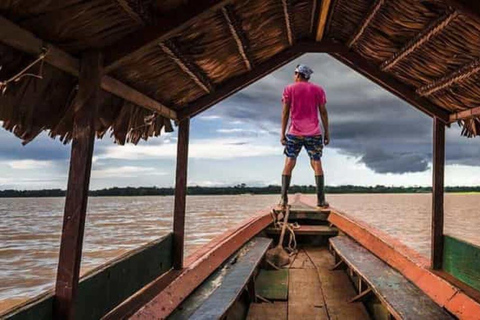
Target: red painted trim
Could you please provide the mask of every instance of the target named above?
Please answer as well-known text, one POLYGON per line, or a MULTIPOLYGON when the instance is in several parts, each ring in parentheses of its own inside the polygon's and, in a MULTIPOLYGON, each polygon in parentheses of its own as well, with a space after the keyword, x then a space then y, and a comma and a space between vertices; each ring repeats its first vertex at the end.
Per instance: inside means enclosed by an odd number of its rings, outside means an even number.
POLYGON ((259 215, 246 220, 238 226, 229 230, 220 236, 214 239, 204 247, 195 253, 186 260, 186 266, 180 273, 177 278, 133 315, 130 319, 164 319, 199 285, 230 256, 244 245, 249 240, 268 226, 272 221, 270 211, 263 211, 259 215))
MULTIPOLYGON (((460 319, 476 320, 480 320, 480 304, 460 289, 436 274, 429 268, 430 264, 429 260, 415 251, 389 235, 379 230, 336 210, 332 208, 329 216, 328 221, 345 233, 350 236, 378 257, 400 272, 422 290, 433 300, 438 304, 446 309, 460 319)), ((312 206, 316 205, 315 199, 305 196, 301 196, 299 201, 312 206)))

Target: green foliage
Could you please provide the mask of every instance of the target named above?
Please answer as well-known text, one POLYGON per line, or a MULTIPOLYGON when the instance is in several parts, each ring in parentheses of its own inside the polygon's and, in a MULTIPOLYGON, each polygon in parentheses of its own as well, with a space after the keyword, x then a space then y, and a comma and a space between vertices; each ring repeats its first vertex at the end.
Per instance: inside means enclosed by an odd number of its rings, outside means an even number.
MULTIPOLYGON (((188 187, 188 195, 226 195, 249 194, 280 194, 280 186, 272 185, 264 187, 251 187, 244 184, 227 187, 208 187, 194 186, 188 187)), ((326 186, 326 192, 332 194, 373 193, 431 193, 431 187, 390 187, 381 185, 373 186, 365 186, 343 185, 341 186, 326 186)), ((142 187, 125 187, 123 188, 115 187, 112 188, 90 191, 90 196, 166 196, 174 194, 174 188, 142 187)), ((8 190, 0 191, 0 198, 29 197, 61 197, 65 196, 65 191, 60 189, 51 189, 49 190, 8 190)), ((475 193, 480 192, 480 186, 472 187, 458 187, 446 187, 446 192, 463 193, 475 193)), ((316 192, 315 186, 295 186, 290 186, 289 193, 295 193, 312 194, 316 192)))

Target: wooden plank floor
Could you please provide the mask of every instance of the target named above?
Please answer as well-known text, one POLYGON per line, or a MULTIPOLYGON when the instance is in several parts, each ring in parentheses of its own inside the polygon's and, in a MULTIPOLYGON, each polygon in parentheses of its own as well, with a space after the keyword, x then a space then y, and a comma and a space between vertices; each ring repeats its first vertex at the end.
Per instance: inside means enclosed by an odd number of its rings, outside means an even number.
POLYGON ((328 320, 322 292, 318 276, 316 269, 309 268, 301 269, 293 269, 289 269, 289 286, 288 309, 288 319, 315 320, 328 320))
POLYGON ((362 320, 370 318, 364 306, 360 302, 354 303, 349 302, 356 294, 356 293, 346 273, 342 270, 330 271, 330 268, 334 266, 334 258, 325 246, 318 248, 308 248, 305 250, 308 255, 317 269, 328 311, 329 319, 333 320, 350 319, 362 320))
POLYGON ((344 271, 329 271, 334 265, 334 258, 326 247, 316 247, 314 248, 301 248, 296 255, 292 257, 292 263, 287 267, 289 274, 288 299, 283 306, 279 300, 272 303, 255 303, 250 305, 249 315, 246 319, 253 320, 347 320, 351 319, 360 320, 371 319, 362 303, 349 303, 350 299, 356 295, 354 288, 347 275, 344 271))

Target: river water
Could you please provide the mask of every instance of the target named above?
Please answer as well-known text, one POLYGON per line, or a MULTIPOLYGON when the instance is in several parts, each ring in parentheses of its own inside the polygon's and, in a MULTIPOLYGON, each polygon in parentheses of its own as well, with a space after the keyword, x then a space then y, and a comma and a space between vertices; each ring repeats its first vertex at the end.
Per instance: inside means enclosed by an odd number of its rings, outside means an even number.
MULTIPOLYGON (((56 272, 64 202, 64 198, 27 198, 7 199, 0 199, 0 311, 52 288, 56 272)), ((154 196, 150 197, 97 197, 89 199, 81 272, 83 273, 143 244, 158 238, 172 230, 173 197, 154 196)), ((427 194, 371 195, 360 194, 356 195, 329 195, 331 205, 392 235, 425 256, 429 257, 430 237, 431 197, 427 194)), ((210 240, 241 221, 276 203, 278 196, 270 195, 238 195, 234 196, 192 196, 187 199, 186 234, 186 255, 191 253, 210 240)), ((445 201, 446 215, 444 232, 480 246, 480 208, 480 195, 447 194, 445 201)))

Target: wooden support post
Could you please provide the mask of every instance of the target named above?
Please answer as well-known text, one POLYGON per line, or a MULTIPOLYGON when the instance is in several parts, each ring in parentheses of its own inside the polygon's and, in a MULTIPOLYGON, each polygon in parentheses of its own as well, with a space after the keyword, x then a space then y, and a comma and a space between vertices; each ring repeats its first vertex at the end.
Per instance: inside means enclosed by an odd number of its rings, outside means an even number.
POLYGON ((84 54, 81 60, 79 83, 79 89, 74 101, 75 116, 68 183, 65 206, 58 268, 55 288, 54 319, 73 319, 76 294, 78 286, 86 212, 95 134, 94 119, 98 106, 102 73, 102 58, 100 53, 92 51, 84 54))
POLYGON ((187 117, 179 122, 177 149, 177 156, 176 179, 175 192, 174 215, 173 230, 174 234, 173 239, 173 267, 178 270, 183 268, 184 248, 184 236, 185 216, 186 204, 187 182, 188 156, 189 136, 190 118, 187 117))
POLYGON ((432 269, 437 270, 442 269, 443 251, 443 240, 444 218, 444 177, 445 155, 445 124, 435 116, 433 123, 433 181, 432 204, 432 232, 431 257, 432 269))

